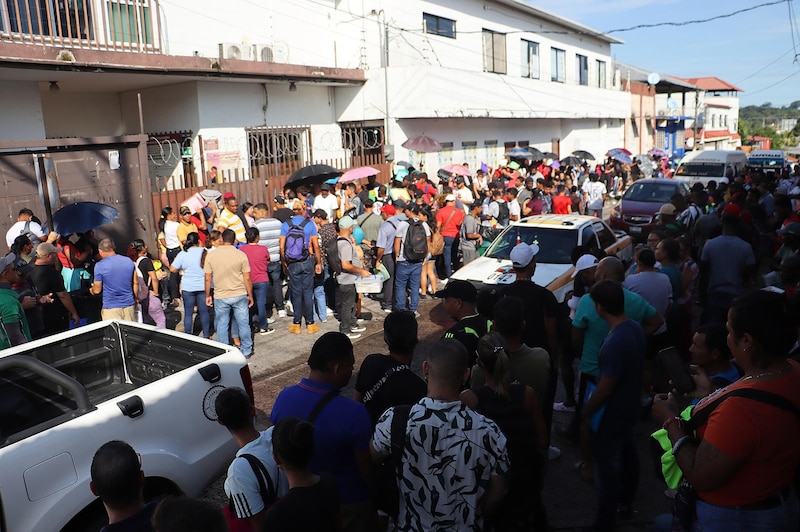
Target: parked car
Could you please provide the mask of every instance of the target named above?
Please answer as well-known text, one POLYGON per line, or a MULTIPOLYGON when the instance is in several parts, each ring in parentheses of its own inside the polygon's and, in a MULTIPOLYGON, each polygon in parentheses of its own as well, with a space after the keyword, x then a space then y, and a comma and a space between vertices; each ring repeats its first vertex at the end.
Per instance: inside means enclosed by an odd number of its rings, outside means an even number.
POLYGON ((670 198, 678 192, 688 198, 690 191, 689 185, 681 180, 649 178, 636 181, 628 188, 617 205, 612 209, 610 217, 610 224, 613 229, 625 231, 636 241, 644 239, 657 223, 657 214, 661 206, 670 202, 670 198))
POLYGON ((107 520, 103 505, 89 490, 90 467, 95 451, 108 440, 125 440, 140 454, 146 499, 180 492, 194 497, 225 471, 238 448, 228 432, 216 422, 214 398, 226 386, 240 386, 252 393, 251 377, 245 357, 235 348, 193 336, 129 322, 104 321, 4 350, 0 356, 0 497, 1 531, 49 531, 86 532, 98 530, 107 520))
POLYGON ((559 302, 563 302, 572 289, 573 283, 571 276, 573 268, 570 258, 572 250, 580 244, 592 249, 604 249, 608 255, 617 255, 626 265, 633 259, 632 239, 623 232, 615 232, 603 221, 595 217, 579 215, 549 215, 532 216, 507 226, 487 249, 485 254, 456 271, 450 279, 468 280, 479 289, 496 287, 513 283, 517 278, 509 258, 512 247, 521 242, 536 243, 539 247, 534 282, 551 290, 559 302))

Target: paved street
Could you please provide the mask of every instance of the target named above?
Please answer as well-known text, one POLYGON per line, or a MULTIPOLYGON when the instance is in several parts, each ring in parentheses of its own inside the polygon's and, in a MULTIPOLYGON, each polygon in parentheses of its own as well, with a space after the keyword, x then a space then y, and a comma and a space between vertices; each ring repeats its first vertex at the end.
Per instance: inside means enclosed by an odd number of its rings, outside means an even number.
MULTIPOLYGON (((306 358, 314 341, 320 335, 290 334, 287 330, 292 318, 276 320, 274 334, 265 337, 257 336, 255 342, 255 356, 250 360, 259 419, 265 426, 275 397, 282 388, 294 383, 307 374, 306 358)), ((593 486, 582 480, 573 469, 573 465, 579 458, 578 448, 560 438, 554 429, 552 442, 562 450, 562 457, 550 462, 546 473, 544 498, 550 522, 554 529, 567 531, 576 530, 591 524, 595 512, 593 486)), ((633 520, 620 524, 619 529, 629 531, 650 530, 653 516, 669 511, 670 502, 663 494, 665 487, 654 478, 652 461, 648 453, 648 436, 656 427, 652 421, 640 423, 637 429, 641 464, 640 487, 636 505, 637 513, 633 520)), ((452 323, 435 298, 420 303, 420 343, 415 353, 414 369, 421 373, 421 365, 431 346, 452 323)), ((373 319, 364 323, 368 330, 354 343, 357 369, 364 357, 374 352, 386 353, 382 330, 382 321, 387 314, 380 311, 378 304, 366 299, 364 309, 373 312, 373 319)), ((554 417, 554 428, 565 427, 572 414, 555 412, 554 417)), ((322 332, 338 330, 338 322, 331 317, 327 323, 321 324, 322 332)), ((207 494, 223 501, 219 481, 207 494)), ((344 394, 351 396, 355 375, 344 394)), ((559 390, 557 401, 563 398, 563 390, 559 390)))

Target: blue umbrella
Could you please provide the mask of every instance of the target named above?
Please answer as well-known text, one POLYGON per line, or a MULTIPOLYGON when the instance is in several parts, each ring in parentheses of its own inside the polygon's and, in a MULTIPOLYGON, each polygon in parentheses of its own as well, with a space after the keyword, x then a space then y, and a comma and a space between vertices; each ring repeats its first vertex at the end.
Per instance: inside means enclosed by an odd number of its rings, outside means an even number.
POLYGON ((632 159, 631 155, 622 149, 612 149, 608 151, 607 155, 611 158, 621 163, 626 164, 632 164, 632 159))
POLYGON ((101 226, 112 222, 119 217, 119 211, 115 208, 101 203, 93 202, 78 202, 64 206, 53 214, 53 220, 54 230, 59 234, 64 235, 74 233, 83 233, 101 226))

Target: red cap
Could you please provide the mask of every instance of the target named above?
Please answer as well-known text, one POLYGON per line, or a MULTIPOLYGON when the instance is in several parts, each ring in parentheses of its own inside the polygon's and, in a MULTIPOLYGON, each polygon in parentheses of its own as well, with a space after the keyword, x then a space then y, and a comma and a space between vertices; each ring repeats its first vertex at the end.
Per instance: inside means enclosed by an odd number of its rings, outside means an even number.
POLYGON ((736 204, 732 203, 729 203, 723 210, 724 213, 728 213, 732 214, 736 216, 740 216, 741 212, 741 208, 736 204))
POLYGON ((387 213, 391 215, 395 215, 396 211, 394 206, 390 204, 388 204, 383 206, 380 210, 382 212, 387 213))
POLYGON ((230 192, 225 192, 223 195, 223 201, 226 201, 230 199, 235 199, 236 197, 234 193, 230 192))

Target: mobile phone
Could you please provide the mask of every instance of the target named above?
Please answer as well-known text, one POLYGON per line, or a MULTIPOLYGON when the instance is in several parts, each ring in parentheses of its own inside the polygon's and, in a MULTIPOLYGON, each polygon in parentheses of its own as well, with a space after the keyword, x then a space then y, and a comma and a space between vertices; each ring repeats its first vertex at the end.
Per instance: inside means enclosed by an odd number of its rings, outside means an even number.
POLYGON ((684 363, 675 347, 668 347, 658 352, 657 359, 661 365, 665 368, 674 386, 680 393, 684 394, 693 391, 696 386, 693 378, 689 371, 688 366, 684 363))

